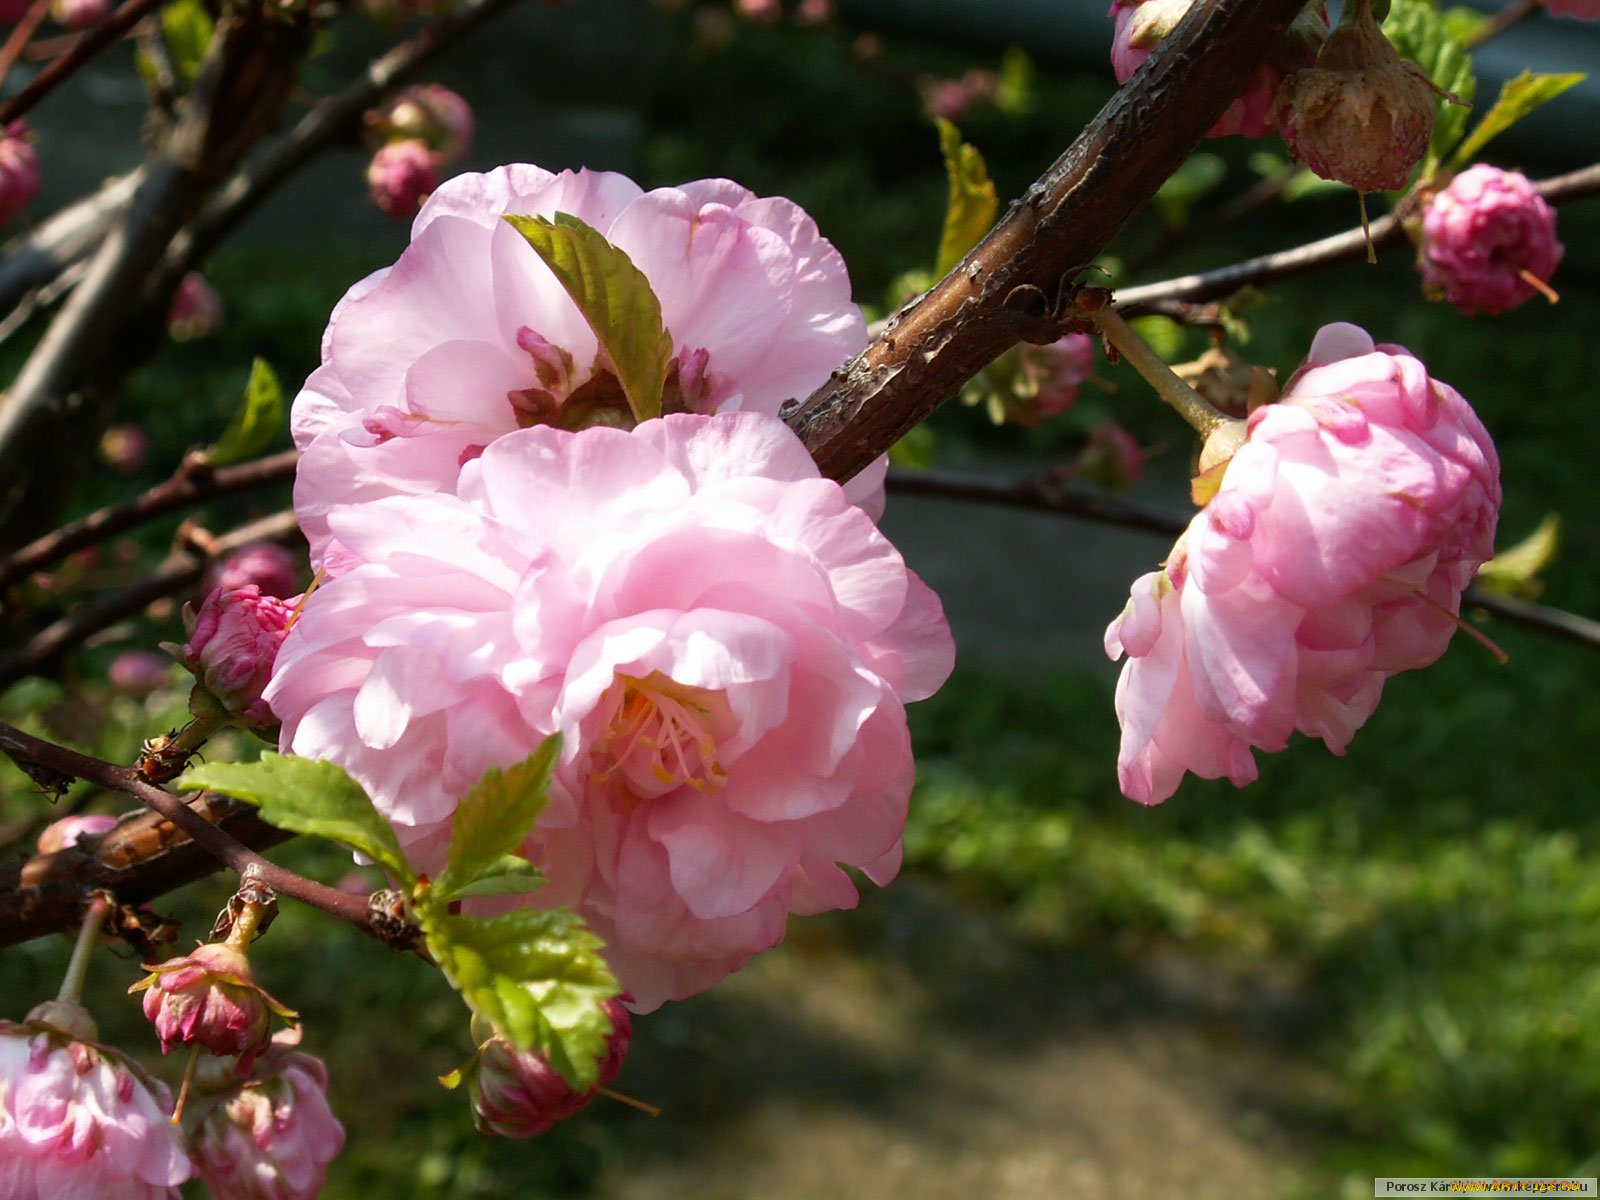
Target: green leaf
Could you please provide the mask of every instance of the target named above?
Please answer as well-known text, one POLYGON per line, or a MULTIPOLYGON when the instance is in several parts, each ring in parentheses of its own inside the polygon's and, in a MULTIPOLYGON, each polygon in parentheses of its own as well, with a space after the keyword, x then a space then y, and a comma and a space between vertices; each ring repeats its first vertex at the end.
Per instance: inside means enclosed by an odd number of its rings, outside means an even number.
POLYGON ((451 900, 489 896, 522 895, 536 890, 545 883, 544 873, 533 867, 524 860, 511 854, 504 861, 507 867, 484 873, 465 886, 454 889, 451 894, 451 900))
POLYGON ((257 806, 266 822, 285 831, 329 838, 368 857, 407 885, 416 880, 389 822, 379 814, 363 790, 343 769, 331 762, 265 752, 256 763, 203 763, 190 768, 175 784, 180 791, 213 790, 257 806))
POLYGON ((215 23, 201 0, 175 0, 163 9, 161 16, 161 26, 171 60, 180 82, 186 88, 193 83, 215 30, 215 23))
POLYGON ((1008 116, 1015 117, 1026 116, 1037 107, 1038 99, 1034 65, 1028 54, 1021 47, 1011 46, 1003 52, 995 98, 996 107, 1008 116))
POLYGON ((1459 168, 1472 161, 1489 141, 1543 104, 1560 95, 1586 78, 1582 73, 1558 74, 1540 74, 1525 70, 1517 77, 1504 83, 1494 104, 1451 157, 1451 166, 1459 168))
POLYGON ((546 803, 549 778, 561 746, 560 735, 550 735, 526 760, 506 768, 490 768, 458 804, 446 864, 434 886, 437 895, 452 899, 463 888, 491 871, 504 872, 505 861, 522 843, 546 803))
POLYGON ((416 907, 430 953, 471 1009, 522 1051, 539 1051, 575 1091, 586 1091, 597 1082, 598 1065, 611 1029, 600 1003, 618 994, 619 987, 599 954, 600 942, 573 913, 563 910, 539 911, 521 910, 483 920, 452 914, 425 892, 416 907))
POLYGON ((624 251, 608 242, 600 233, 571 214, 557 213, 553 219, 512 214, 505 217, 546 263, 582 313, 608 357, 637 422, 661 415, 662 395, 673 353, 671 335, 664 329, 660 304, 648 281, 624 251))
POLYGON ((268 447, 283 426, 285 411, 283 390, 275 372, 262 358, 255 358, 253 363, 241 406, 219 439, 206 453, 211 465, 219 467, 247 460, 258 455, 268 447))
POLYGON ((993 225, 998 205, 995 187, 989 178, 982 155, 976 148, 964 143, 957 127, 941 118, 936 120, 941 150, 949 183, 947 208, 935 268, 935 276, 942 277, 953 268, 993 225))
POLYGON ((1183 229, 1187 224, 1190 211, 1194 204, 1215 188, 1226 175, 1226 167, 1220 156, 1207 152, 1200 152, 1191 155, 1158 189, 1152 202, 1160 219, 1170 229, 1183 229))
POLYGON ((1436 87, 1453 94, 1461 101, 1458 105, 1440 96, 1425 171, 1439 162, 1464 132, 1476 86, 1470 53, 1462 40, 1451 33, 1451 25, 1429 0, 1394 0, 1383 30, 1402 58, 1409 59, 1424 71, 1436 87))
POLYGON ((1536 596, 1543 588, 1538 574, 1555 559, 1560 539, 1560 518, 1557 513, 1548 514, 1535 531, 1516 545, 1500 552, 1478 569, 1475 582, 1491 591, 1528 597, 1536 596))

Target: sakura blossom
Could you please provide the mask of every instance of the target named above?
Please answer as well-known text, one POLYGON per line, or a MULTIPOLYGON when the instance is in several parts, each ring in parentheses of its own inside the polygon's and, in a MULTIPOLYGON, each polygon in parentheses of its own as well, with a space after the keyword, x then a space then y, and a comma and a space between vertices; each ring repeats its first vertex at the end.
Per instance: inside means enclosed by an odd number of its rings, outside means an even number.
POLYGON ((1526 176, 1481 163, 1457 175, 1448 186, 1432 196, 1423 212, 1420 266, 1426 293, 1446 299, 1466 314, 1493 314, 1511 310, 1542 290, 1563 256, 1564 248, 1556 236, 1556 213, 1526 176))
POLYGON ((328 1165, 345 1145, 345 1131, 327 1103, 328 1070, 319 1058, 297 1050, 299 1029, 279 1031, 245 1082, 235 1073, 221 1071, 215 1059, 203 1065, 197 1081, 200 1098, 196 1107, 201 1116, 192 1139, 195 1166, 213 1200, 312 1200, 321 1193, 328 1165))
POLYGON ((168 1089, 122 1055, 96 1042, 94 1023, 79 1005, 57 1001, 38 1006, 25 1022, 0 1021, 0 1192, 10 1200, 49 1200, 69 1196, 126 1198, 130 1200, 177 1200, 178 1186, 194 1174, 180 1131, 168 1120, 173 1107, 168 1089))
POLYGON ((32 143, 32 135, 25 120, 17 119, 6 127, 0 138, 0 225, 9 223, 29 205, 38 193, 41 182, 39 162, 32 143))
POLYGON ((180 281, 172 297, 167 319, 168 333, 177 341, 187 341, 206 336, 215 331, 221 324, 224 312, 220 295, 199 272, 189 272, 180 281))
POLYGON ((1172 796, 1185 772, 1245 785, 1258 775, 1252 750, 1280 751, 1294 730, 1320 739, 1337 755, 1372 714, 1388 676, 1427 665, 1441 656, 1457 624, 1461 593, 1481 563, 1490 558, 1501 495, 1496 448, 1467 402, 1400 346, 1379 345, 1353 324, 1325 325, 1280 400, 1250 415, 1247 439, 1226 464, 1218 491, 1179 538, 1162 569, 1135 581, 1128 605, 1106 630, 1105 646, 1112 659, 1128 656, 1116 689, 1116 709, 1123 733, 1117 773, 1126 796, 1154 804, 1172 796))
POLYGON ((439 155, 420 139, 411 138, 388 143, 378 149, 369 164, 366 174, 369 197, 383 215, 398 219, 412 218, 439 183, 439 155))
POLYGON ((436 870, 457 801, 487 768, 522 760, 550 733, 565 738, 550 801, 524 849, 549 877, 533 904, 574 907, 603 940, 613 969, 641 1012, 703 989, 783 938, 788 915, 854 906, 858 894, 842 863, 882 885, 896 874, 912 767, 903 703, 931 695, 949 673, 954 651, 939 602, 838 484, 822 479, 800 440, 776 417, 751 412, 671 415, 626 431, 598 426, 574 433, 543 425, 500 435, 462 469, 457 494, 397 496, 328 508, 328 528, 347 554, 346 568, 311 595, 282 648, 265 697, 282 721, 281 750, 338 762, 364 786, 422 871, 436 870))
MULTIPOLYGON (((291 423, 301 453, 295 507, 316 564, 338 573, 339 557, 328 553, 327 512, 336 505, 389 495, 453 492, 463 464, 504 433, 547 420, 557 424, 617 389, 594 334, 556 278, 504 216, 571 214, 600 232, 642 271, 659 299, 675 355, 668 382, 667 410, 776 412, 786 399, 805 396, 866 342, 866 331, 842 259, 801 208, 782 198, 761 198, 727 180, 704 180, 646 192, 622 175, 584 170, 554 173, 518 163, 483 174, 465 174, 441 185, 415 219, 410 244, 394 265, 356 284, 336 307, 324 336, 321 363, 294 402, 291 423)), ((852 495, 878 506, 885 462, 852 481, 852 495)))
POLYGON ((467 153, 475 128, 475 120, 468 102, 457 93, 436 82, 405 87, 379 108, 368 112, 363 118, 364 134, 374 149, 393 141, 416 140, 422 142, 437 155, 437 164, 445 165, 459 161, 467 153))
POLYGON ((186 606, 184 617, 191 637, 181 650, 182 662, 227 711, 250 728, 265 729, 273 724, 272 714, 261 693, 271 675, 274 658, 292 620, 294 610, 282 600, 264 594, 253 584, 230 590, 216 589, 207 595, 197 613, 186 606))
POLYGON ((303 560, 284 546, 269 542, 255 542, 243 546, 211 565, 206 574, 206 590, 219 589, 226 591, 254 585, 265 595, 278 597, 296 595, 301 591, 300 574, 303 560))
POLYGON ((215 1055, 238 1056, 238 1073, 248 1075, 257 1055, 269 1045, 273 1015, 283 1018, 295 1015, 256 984, 244 946, 232 941, 203 944, 190 953, 147 967, 151 973, 128 990, 143 991, 142 1010, 155 1027, 165 1055, 181 1046, 198 1045, 215 1055))
POLYGON ((483 1133, 512 1138, 536 1136, 585 1108, 618 1075, 626 1059, 632 1035, 632 1018, 620 998, 602 1002, 613 1027, 600 1063, 596 1085, 584 1093, 575 1092, 541 1054, 516 1051, 504 1038, 496 1035, 486 1041, 466 1073, 476 1126, 483 1133))

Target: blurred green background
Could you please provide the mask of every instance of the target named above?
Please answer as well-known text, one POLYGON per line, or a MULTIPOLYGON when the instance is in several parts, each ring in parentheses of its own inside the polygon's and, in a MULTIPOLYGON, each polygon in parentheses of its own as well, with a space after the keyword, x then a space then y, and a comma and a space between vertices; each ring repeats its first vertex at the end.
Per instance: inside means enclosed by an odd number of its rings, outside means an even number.
MULTIPOLYGON (((902 879, 852 913, 794 922, 787 943, 711 992, 641 1019, 621 1089, 663 1107, 655 1120, 605 1100, 536 1142, 496 1142, 475 1135, 463 1100, 434 1083, 469 1052, 463 1008, 424 968, 291 906, 258 950, 263 981, 305 1016, 307 1048, 327 1058, 350 1145, 330 1174, 327 1197, 851 1198, 1367 1195, 1373 1175, 1592 1174, 1600 1169, 1600 823, 1593 761, 1600 742, 1597 654, 1493 622, 1481 625, 1511 656, 1503 667, 1465 636, 1430 671, 1399 677, 1344 759, 1299 740, 1248 790, 1190 780, 1167 805, 1145 810, 1116 793, 1113 670, 1098 645, 1133 576, 1158 563, 1164 543, 1068 519, 892 500, 886 527, 949 603, 962 660, 945 691, 911 711, 920 764, 902 879)), ((1040 173, 1112 91, 1109 70, 1036 53, 1029 76, 1001 44, 934 42, 903 26, 751 24, 720 5, 662 7, 613 43, 598 34, 626 5, 515 14, 550 70, 533 82, 479 35, 437 73, 479 103, 478 169, 511 158, 625 169, 648 185, 719 174, 802 203, 845 254, 860 300, 881 310, 901 273, 931 264, 946 190, 924 92, 975 67, 1005 76, 1005 104, 974 103, 959 124, 987 158, 1003 203, 1040 173)), ((1562 210, 1561 303, 1473 321, 1424 301, 1404 252, 1277 288, 1250 316, 1249 358, 1288 372, 1324 320, 1349 319, 1413 351, 1473 402, 1500 444, 1506 490, 1502 546, 1559 512, 1565 533, 1541 600, 1600 614, 1600 427, 1600 201, 1562 210)), ((292 387, 314 364, 326 314, 348 284, 397 255, 405 233, 361 208, 360 157, 347 153, 270 209, 208 269, 229 310, 215 337, 166 350, 130 382, 125 415, 151 433, 145 467, 84 482, 84 510, 167 477, 186 447, 213 438, 233 409, 252 355, 267 357, 292 387)), ((1112 414, 1160 452, 1134 498, 1182 512, 1186 435, 1129 372, 1102 364, 1077 413, 1035 433, 992 428, 978 411, 947 405, 918 449, 942 464, 1041 473, 1073 457, 1093 416, 1112 414)), ((170 606, 84 651, 61 681, 26 681, 0 696, 0 716, 120 760, 179 716, 180 683, 142 700, 110 695, 98 681, 115 651, 177 636, 170 606)), ((1264 209, 1210 237, 1190 239, 1156 208, 1139 216, 1110 251, 1140 281, 1223 263, 1353 225, 1354 196, 1338 190, 1264 209)), ((66 941, 50 938, 0 955, 0 990, 11 1018, 55 989, 66 941)), ((167 544, 171 523, 61 574, 45 608, 132 576, 167 544)), ((93 971, 106 1039, 149 1050, 154 1038, 121 992, 139 972, 104 955, 93 971)), ((1189 214, 1197 221, 1256 182, 1279 143, 1206 145, 1219 181, 1189 214)), ((0 825, 24 839, 46 812, 25 779, 0 763, 0 825)), ((1504 142, 1487 158, 1537 175, 1582 166, 1578 148, 1504 142)), ((163 905, 199 937, 228 890, 217 878, 163 905)), ((350 869, 334 851, 291 844, 282 859, 332 881, 350 869)), ((213 526, 282 504, 286 495, 246 497, 207 516, 213 526)), ((364 45, 355 31, 327 59, 327 80, 364 45)), ((1169 330, 1172 351, 1199 353, 1206 338, 1169 330)))

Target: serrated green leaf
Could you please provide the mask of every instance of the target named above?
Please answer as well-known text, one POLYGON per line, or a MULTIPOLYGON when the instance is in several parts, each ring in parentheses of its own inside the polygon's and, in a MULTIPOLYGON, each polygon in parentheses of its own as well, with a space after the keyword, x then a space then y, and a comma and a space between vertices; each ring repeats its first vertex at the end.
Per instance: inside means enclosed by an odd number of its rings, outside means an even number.
POLYGON ((618 985, 598 952, 602 943, 567 910, 535 911, 521 910, 485 920, 453 914, 426 895, 417 908, 429 952, 471 1009, 521 1050, 541 1052, 567 1083, 580 1093, 594 1086, 610 1029, 601 1002, 618 994, 618 985))
POLYGON ((451 893, 451 899, 528 894, 544 885, 545 879, 544 873, 511 855, 507 859, 521 863, 520 869, 487 872, 466 885, 455 889, 451 893))
POLYGON ((993 225, 998 207, 996 190, 988 175, 983 157, 976 148, 963 142, 958 129, 949 121, 939 118, 937 124, 941 151, 948 178, 948 201, 934 273, 940 278, 953 268, 993 225))
POLYGON ((1560 95, 1586 78, 1582 73, 1556 74, 1541 74, 1525 70, 1517 77, 1504 83, 1494 104, 1451 157, 1451 166, 1459 168, 1471 162, 1489 141, 1543 104, 1560 95))
POLYGON ((201 0, 175 0, 163 9, 161 16, 162 33, 167 44, 169 56, 180 82, 186 88, 194 82, 201 62, 215 32, 215 23, 201 0))
POLYGON ((408 886, 416 880, 390 824, 379 814, 359 784, 335 763, 266 752, 254 763, 209 763, 193 766, 175 782, 179 791, 213 790, 259 807, 264 820, 281 830, 331 839, 368 857, 408 886))
POLYGON ((275 372, 262 358, 255 358, 242 401, 232 420, 219 439, 206 452, 210 465, 219 467, 247 460, 260 454, 269 446, 282 427, 285 415, 283 390, 275 372))
POLYGON ((462 889, 490 871, 505 871, 504 859, 520 846, 546 803, 549 778, 561 746, 560 735, 550 735, 529 758, 506 768, 490 768, 459 803, 453 825, 446 866, 434 884, 435 892, 447 899, 463 893, 462 889))
POLYGON ((608 242, 602 234, 571 214, 557 213, 553 219, 512 214, 505 217, 547 264, 589 324, 610 362, 637 421, 661 416, 662 396, 673 352, 671 336, 664 328, 660 304, 647 279, 624 251, 608 242))
POLYGON ((1152 202, 1160 219, 1169 229, 1181 229, 1187 224, 1190 208, 1217 186, 1226 175, 1226 167, 1220 156, 1207 152, 1198 152, 1190 156, 1158 189, 1152 202))
POLYGON ((1451 25, 1429 0, 1394 0, 1390 12, 1383 25, 1383 31, 1402 58, 1412 61, 1426 74, 1436 87, 1457 97, 1459 105, 1440 96, 1425 169, 1441 160, 1463 133, 1475 93, 1476 80, 1469 51, 1463 41, 1452 33, 1451 25))
POLYGON ((1551 512, 1534 532, 1514 546, 1500 552, 1478 569, 1475 582, 1491 591, 1531 597, 1543 589, 1538 574, 1555 559, 1560 539, 1560 516, 1551 512))

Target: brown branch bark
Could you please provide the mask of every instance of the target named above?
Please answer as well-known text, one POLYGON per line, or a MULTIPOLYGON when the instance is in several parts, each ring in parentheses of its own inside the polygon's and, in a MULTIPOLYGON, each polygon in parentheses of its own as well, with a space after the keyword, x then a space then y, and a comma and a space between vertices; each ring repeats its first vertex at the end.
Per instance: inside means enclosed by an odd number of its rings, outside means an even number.
POLYGON ((934 411, 982 367, 1018 341, 1048 342, 1060 333, 1062 287, 1091 262, 1189 154, 1218 115, 1239 95, 1271 44, 1302 6, 1299 0, 1201 0, 1069 148, 950 274, 895 313, 868 347, 786 417, 830 478, 848 479, 934 411))

